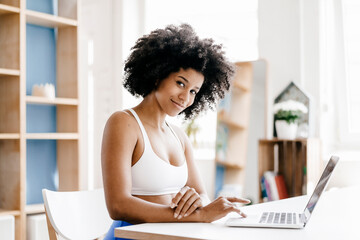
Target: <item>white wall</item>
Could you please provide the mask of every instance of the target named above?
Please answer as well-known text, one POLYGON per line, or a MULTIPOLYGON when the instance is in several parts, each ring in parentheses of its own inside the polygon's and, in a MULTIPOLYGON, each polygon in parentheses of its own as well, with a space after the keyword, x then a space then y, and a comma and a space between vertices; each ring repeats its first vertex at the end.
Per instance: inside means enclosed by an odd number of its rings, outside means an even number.
POLYGON ((310 95, 314 109, 313 113, 314 120, 311 131, 313 136, 319 136, 317 112, 319 108, 319 94, 320 90, 319 71, 319 58, 320 53, 319 42, 319 0, 259 0, 259 55, 268 61, 268 118, 267 137, 272 137, 273 124, 272 119, 272 107, 274 100, 281 91, 292 81, 293 81, 310 95))
POLYGON ((121 24, 122 20, 120 12, 115 9, 122 9, 121 5, 122 1, 105 0, 101 1, 93 0, 81 1, 80 12, 80 30, 79 37, 80 47, 79 51, 80 61, 79 69, 80 73, 81 89, 81 95, 83 106, 81 110, 82 121, 81 128, 83 139, 81 146, 82 168, 84 179, 82 179, 82 189, 89 189, 102 187, 101 166, 100 155, 102 134, 106 120, 115 111, 121 107, 121 87, 122 51, 121 24))
POLYGON ((267 137, 272 137, 272 114, 271 112, 274 99, 287 85, 291 80, 298 84, 300 83, 301 75, 301 69, 300 65, 301 61, 301 53, 300 49, 301 45, 300 38, 300 4, 298 0, 259 0, 259 52, 260 58, 266 59, 268 63, 268 110, 268 118, 267 137))

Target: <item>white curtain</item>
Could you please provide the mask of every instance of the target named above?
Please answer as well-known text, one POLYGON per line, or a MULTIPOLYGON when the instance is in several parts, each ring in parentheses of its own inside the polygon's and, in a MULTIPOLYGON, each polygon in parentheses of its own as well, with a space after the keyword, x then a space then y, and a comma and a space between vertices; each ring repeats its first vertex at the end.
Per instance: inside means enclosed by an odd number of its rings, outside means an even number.
MULTIPOLYGON (((352 185, 360 185, 360 179, 357 174, 360 170, 360 163, 359 138, 356 138, 356 134, 352 133, 349 128, 351 108, 348 107, 351 100, 348 85, 349 70, 348 65, 349 61, 347 51, 355 51, 355 49, 349 49, 347 43, 349 40, 346 30, 349 30, 348 26, 349 22, 345 22, 347 11, 344 11, 344 2, 349 0, 320 0, 320 67, 321 91, 320 96, 321 104, 320 127, 320 137, 322 141, 324 159, 331 155, 340 155, 341 161, 337 170, 338 174, 334 175, 329 187, 342 187, 352 185)), ((358 22, 351 22, 355 27, 358 22)))
POLYGON ((344 43, 342 8, 341 0, 322 0, 320 9, 320 81, 321 91, 320 96, 321 100, 320 131, 320 138, 322 139, 324 148, 324 153, 333 152, 340 139, 340 115, 344 111, 344 106, 342 105, 345 93, 345 66, 344 43))

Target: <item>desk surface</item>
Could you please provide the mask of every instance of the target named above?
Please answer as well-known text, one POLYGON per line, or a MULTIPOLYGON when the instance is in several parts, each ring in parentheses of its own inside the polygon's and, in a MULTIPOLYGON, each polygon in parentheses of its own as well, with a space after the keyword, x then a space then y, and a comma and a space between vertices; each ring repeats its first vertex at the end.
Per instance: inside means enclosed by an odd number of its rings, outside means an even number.
MULTIPOLYGON (((358 203, 360 198, 360 187, 351 187, 325 192, 319 201, 307 225, 304 229, 288 229, 248 228, 228 227, 224 225, 227 218, 237 215, 231 214, 213 223, 150 223, 134 225, 115 229, 115 237, 139 239, 162 239, 166 240, 191 239, 259 239, 267 239, 271 236, 276 235, 276 239, 296 240, 311 239, 360 239, 360 228, 358 219, 360 212, 360 204, 358 203)), ((286 211, 291 210, 297 212, 302 212, 310 196, 302 196, 288 199, 243 207, 242 210, 246 213, 253 213, 266 210, 279 211, 286 211)))

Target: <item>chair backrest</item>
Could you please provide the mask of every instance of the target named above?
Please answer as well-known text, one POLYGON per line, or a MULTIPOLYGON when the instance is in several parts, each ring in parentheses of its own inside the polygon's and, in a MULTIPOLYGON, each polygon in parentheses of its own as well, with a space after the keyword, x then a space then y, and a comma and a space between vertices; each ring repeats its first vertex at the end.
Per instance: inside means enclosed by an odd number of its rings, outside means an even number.
POLYGON ((44 189, 42 190, 46 214, 48 219, 48 224, 51 223, 51 226, 48 226, 53 228, 57 234, 66 239, 96 239, 105 234, 109 229, 112 223, 112 220, 107 211, 103 189, 86 191, 57 192, 44 189))

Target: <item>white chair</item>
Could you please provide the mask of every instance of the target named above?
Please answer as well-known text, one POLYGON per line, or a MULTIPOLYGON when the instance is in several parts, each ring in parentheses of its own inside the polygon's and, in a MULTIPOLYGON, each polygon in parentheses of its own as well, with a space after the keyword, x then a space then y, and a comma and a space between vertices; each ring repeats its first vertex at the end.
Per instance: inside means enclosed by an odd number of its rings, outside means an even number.
POLYGON ((49 231, 49 235, 51 240, 61 239, 78 240, 82 239, 86 240, 93 239, 97 239, 103 236, 109 229, 112 223, 112 220, 107 211, 103 189, 99 189, 90 191, 81 191, 59 192, 43 189, 42 191, 47 219, 47 223, 49 231))

